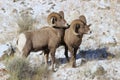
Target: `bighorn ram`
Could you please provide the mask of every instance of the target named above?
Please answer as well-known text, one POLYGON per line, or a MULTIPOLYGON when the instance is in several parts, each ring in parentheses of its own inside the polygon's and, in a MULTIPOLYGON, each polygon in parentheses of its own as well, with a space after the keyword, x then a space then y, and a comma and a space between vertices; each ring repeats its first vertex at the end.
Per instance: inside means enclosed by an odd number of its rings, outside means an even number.
MULTIPOLYGON (((89 32, 90 31, 89 27, 91 26, 89 24, 88 26, 86 20, 85 16, 82 15, 79 17, 80 18, 73 21, 72 22, 69 29, 68 28, 65 32, 64 40, 67 46, 66 50, 67 49, 70 51, 71 55, 70 65, 72 65, 72 67, 75 67, 76 63, 76 53, 78 49, 80 44, 81 44, 83 35, 89 32)), ((68 56, 67 52, 66 55, 67 56, 68 56)), ((68 57, 67 58, 69 61, 68 57)))
POLYGON ((64 14, 63 11, 58 12, 60 13, 53 12, 50 14, 49 14, 47 19, 49 24, 50 22, 52 25, 52 27, 44 27, 38 30, 32 31, 28 31, 23 33, 19 35, 18 44, 18 50, 23 54, 21 55, 27 57, 30 53, 32 51, 36 51, 40 50, 44 51, 44 54, 46 54, 46 64, 48 60, 48 56, 50 53, 51 57, 52 61, 51 60, 52 64, 52 70, 54 71, 55 55, 56 48, 61 44, 62 44, 64 37, 65 30, 67 27, 66 25, 65 27, 66 21, 64 18, 64 14))

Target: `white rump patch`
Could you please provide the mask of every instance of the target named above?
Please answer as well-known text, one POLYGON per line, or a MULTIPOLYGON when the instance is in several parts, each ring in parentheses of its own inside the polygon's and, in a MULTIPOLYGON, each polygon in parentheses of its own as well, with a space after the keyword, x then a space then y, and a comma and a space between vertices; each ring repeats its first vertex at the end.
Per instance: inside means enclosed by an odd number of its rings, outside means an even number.
POLYGON ((20 52, 21 56, 22 55, 24 46, 25 46, 26 42, 26 38, 25 34, 21 33, 23 34, 20 34, 18 38, 18 42, 17 47, 20 52))

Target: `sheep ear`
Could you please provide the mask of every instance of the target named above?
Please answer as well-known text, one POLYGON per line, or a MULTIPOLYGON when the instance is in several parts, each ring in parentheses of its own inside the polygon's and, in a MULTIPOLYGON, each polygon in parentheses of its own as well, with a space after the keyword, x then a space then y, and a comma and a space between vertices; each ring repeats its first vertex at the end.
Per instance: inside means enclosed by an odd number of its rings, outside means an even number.
POLYGON ((93 24, 89 24, 88 27, 89 27, 93 24))
POLYGON ((80 20, 86 24, 87 23, 86 18, 84 15, 81 15, 79 18, 80 20))
POLYGON ((59 11, 59 13, 64 19, 64 12, 63 11, 59 11))
POLYGON ((79 31, 80 26, 81 25, 77 24, 75 26, 75 32, 78 33, 78 29, 79 31))

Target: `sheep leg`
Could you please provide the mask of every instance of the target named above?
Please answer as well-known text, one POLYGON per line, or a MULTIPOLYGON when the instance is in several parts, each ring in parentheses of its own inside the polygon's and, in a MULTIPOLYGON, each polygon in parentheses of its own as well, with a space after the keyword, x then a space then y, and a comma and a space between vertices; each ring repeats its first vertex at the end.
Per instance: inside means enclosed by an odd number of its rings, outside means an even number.
POLYGON ((27 49, 27 47, 23 49, 23 53, 22 54, 23 57, 28 57, 28 56, 30 53, 30 49, 27 49))
POLYGON ((69 47, 65 46, 65 53, 64 53, 66 57, 67 61, 68 63, 69 61, 68 52, 68 48, 69 47))
POLYGON ((71 54, 71 59, 70 64, 73 66, 71 67, 76 67, 76 54, 77 50, 75 48, 71 47, 69 47, 69 50, 71 54))
POLYGON ((74 66, 72 67, 76 67, 76 58, 77 48, 74 48, 74 65, 73 63, 74 66))
POLYGON ((30 41, 28 41, 25 45, 23 49, 23 54, 22 55, 23 57, 27 57, 29 55, 32 48, 31 47, 30 41))
POLYGON ((46 68, 48 64, 49 50, 47 48, 46 50, 44 50, 45 62, 46 68))
POLYGON ((55 71, 54 69, 55 59, 55 49, 50 49, 50 53, 48 54, 51 54, 51 58, 52 66, 52 71, 56 72, 55 71))
POLYGON ((48 64, 48 54, 44 54, 45 58, 45 65, 47 68, 48 64))
POLYGON ((30 51, 26 50, 22 53, 22 57, 27 57, 30 51))

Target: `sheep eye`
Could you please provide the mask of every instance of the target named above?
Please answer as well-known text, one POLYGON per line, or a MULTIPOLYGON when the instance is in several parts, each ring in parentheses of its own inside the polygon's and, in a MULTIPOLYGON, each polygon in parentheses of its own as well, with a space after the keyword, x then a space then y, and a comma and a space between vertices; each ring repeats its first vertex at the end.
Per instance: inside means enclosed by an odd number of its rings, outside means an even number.
POLYGON ((63 18, 60 14, 60 19, 62 19, 63 18))
POLYGON ((55 21, 57 21, 57 18, 55 18, 55 21))
POLYGON ((79 24, 76 24, 76 27, 77 29, 81 27, 80 26, 79 24))

